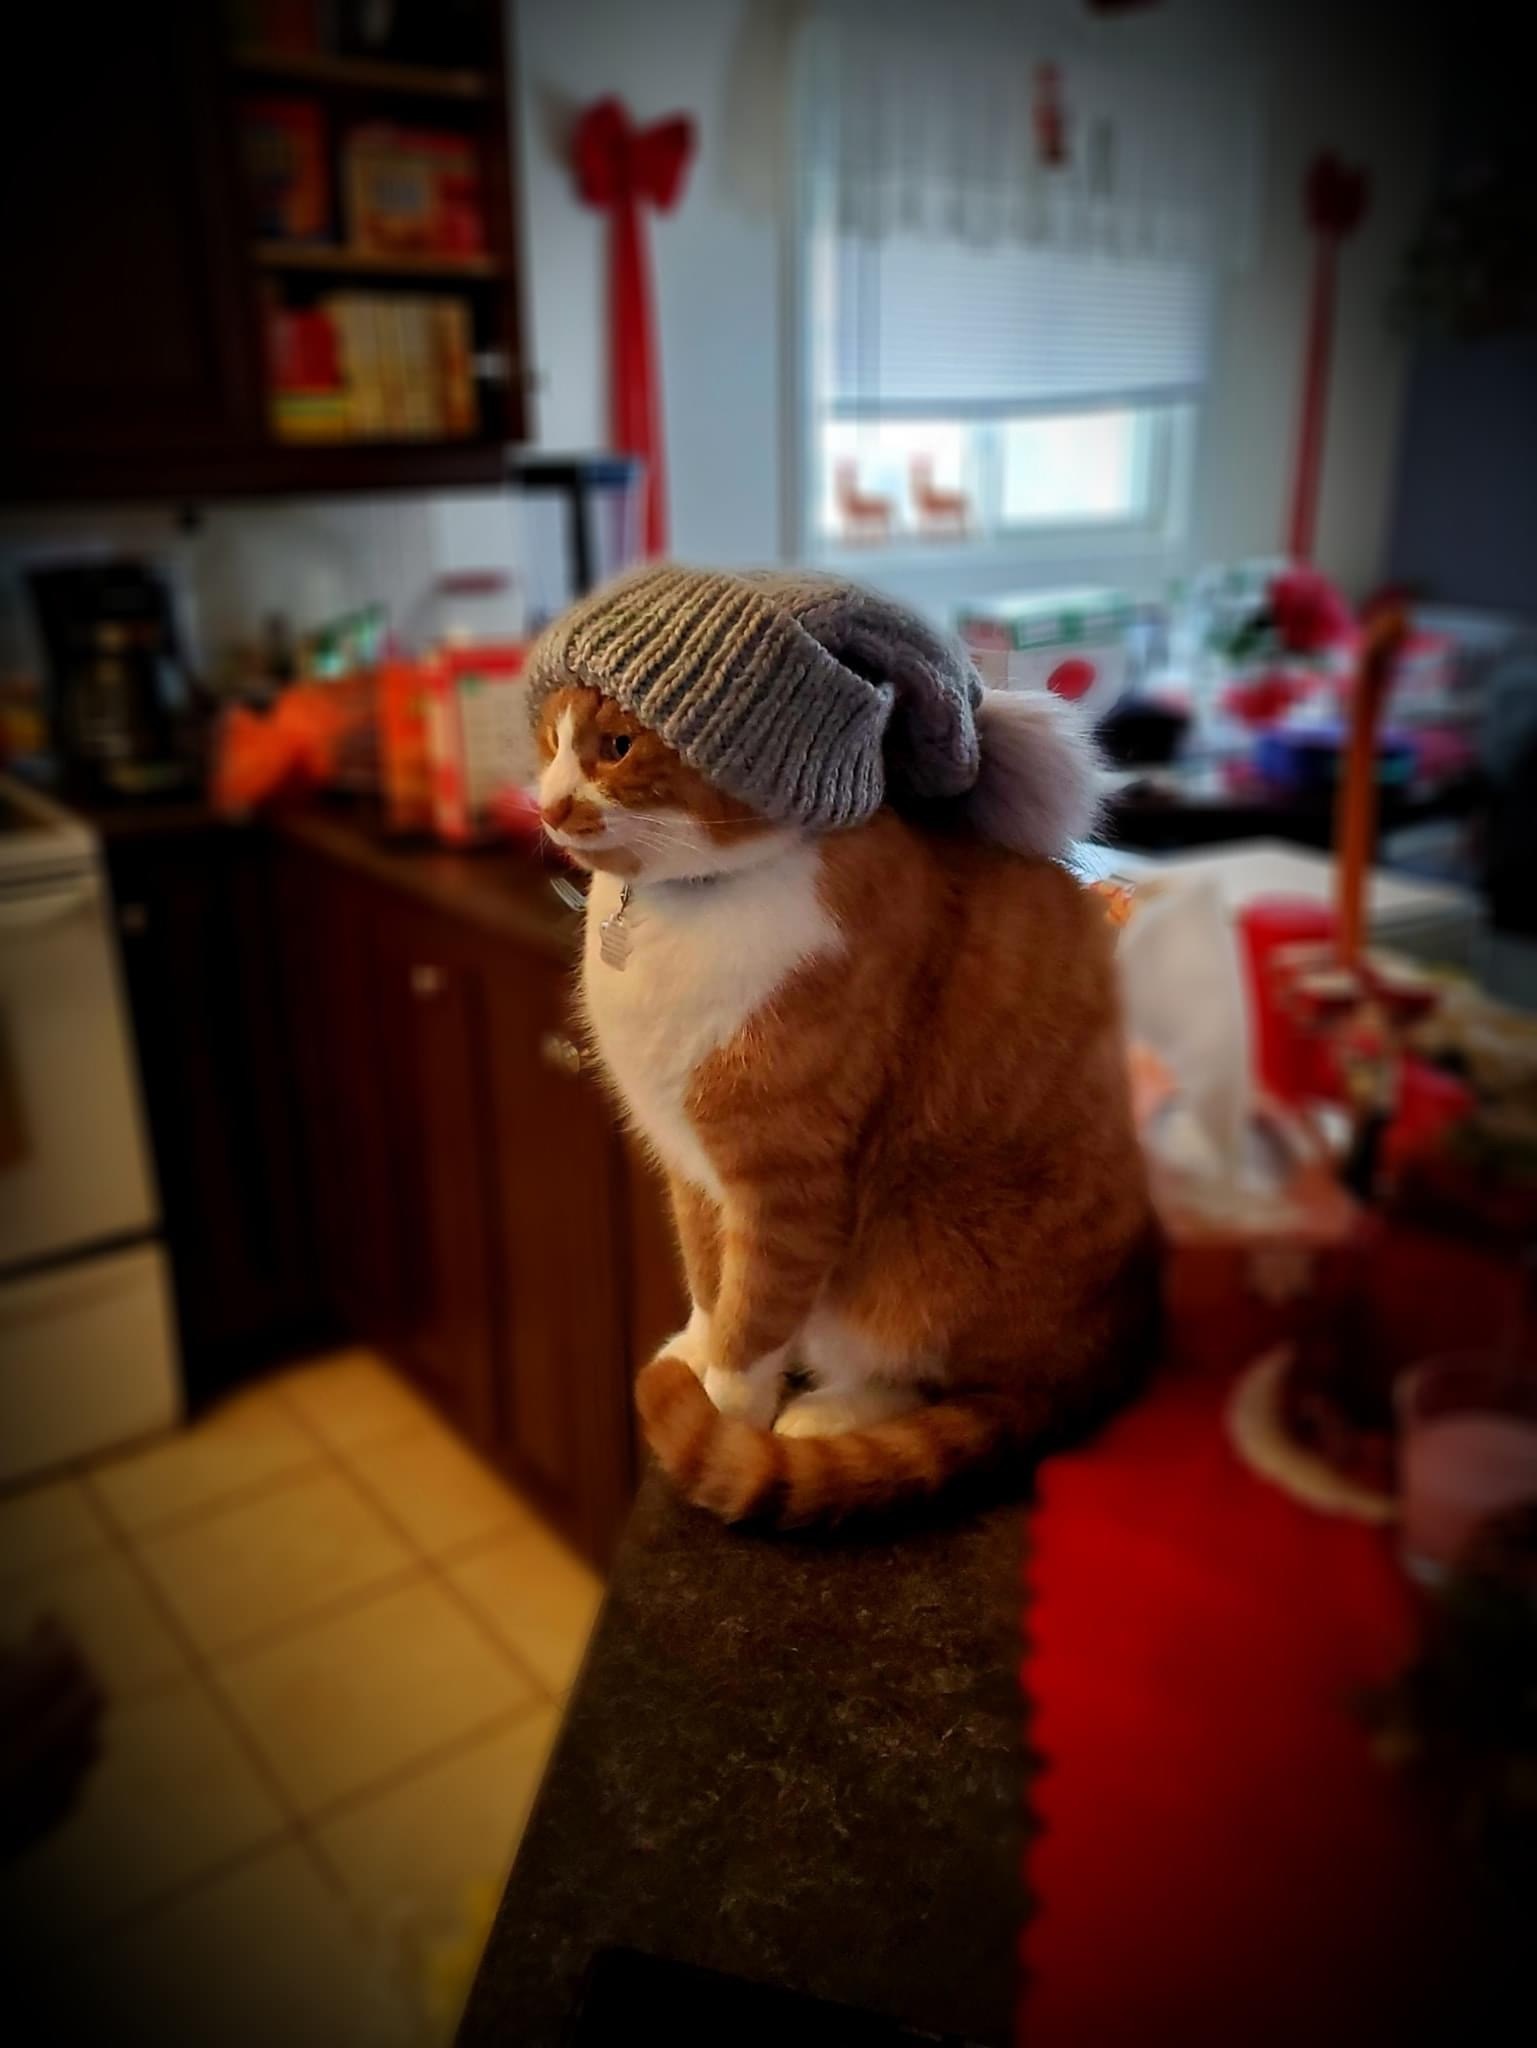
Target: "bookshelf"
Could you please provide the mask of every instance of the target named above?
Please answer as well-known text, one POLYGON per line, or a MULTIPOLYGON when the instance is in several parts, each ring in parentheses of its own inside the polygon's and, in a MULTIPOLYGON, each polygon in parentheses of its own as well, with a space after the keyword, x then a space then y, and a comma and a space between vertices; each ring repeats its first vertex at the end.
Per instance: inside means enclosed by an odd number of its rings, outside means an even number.
POLYGON ((234 71, 262 80, 306 89, 415 98, 491 102, 497 98, 500 83, 497 70, 442 68, 320 53, 289 53, 247 46, 235 48, 231 60, 234 71))
POLYGON ((472 282, 505 277, 505 261, 490 255, 442 256, 381 253, 335 245, 260 240, 254 246, 254 259, 263 269, 347 276, 382 277, 409 277, 456 282, 472 282))
POLYGON ((28 78, 15 118, 0 133, 0 155, 33 195, 17 226, 11 272, 21 317, 0 324, 0 497, 12 505, 72 498, 197 500, 209 496, 468 487, 502 481, 511 450, 528 438, 516 203, 512 58, 501 0, 454 11, 473 47, 420 55, 281 50, 230 40, 225 11, 200 0, 143 0, 133 8, 84 0, 80 9, 29 10, 25 42, 12 22, 0 26, 0 68, 28 78), (461 395, 466 355, 475 398, 473 426, 439 434, 399 420, 347 438, 285 438, 273 396, 274 315, 327 316, 327 305, 373 296, 400 309, 458 302, 468 331, 455 359, 461 395), (457 249, 365 246, 351 228, 345 139, 368 127, 456 137, 473 160, 479 220, 457 249), (245 148, 246 110, 265 101, 312 106, 328 152, 328 199, 320 232, 275 233, 255 191, 245 148), (39 180, 35 164, 58 161, 68 175, 39 180), (70 108, 67 145, 58 135, 58 108, 70 108))

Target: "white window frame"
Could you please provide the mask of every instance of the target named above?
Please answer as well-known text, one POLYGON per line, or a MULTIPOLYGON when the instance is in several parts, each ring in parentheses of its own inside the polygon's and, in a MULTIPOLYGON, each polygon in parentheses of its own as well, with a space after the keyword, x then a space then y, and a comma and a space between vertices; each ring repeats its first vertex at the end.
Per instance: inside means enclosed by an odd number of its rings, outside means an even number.
MULTIPOLYGON (((819 415, 812 360, 813 238, 822 226, 811 172, 802 153, 796 152, 784 222, 783 396, 786 418, 782 528, 786 559, 857 576, 861 570, 954 569, 957 582, 1017 566, 1024 577, 1059 564, 1080 566, 1088 555, 1109 579, 1117 569, 1155 574, 1174 568, 1190 530, 1191 488, 1197 460, 1202 406, 1196 397, 1141 409, 1147 422, 1149 481, 1146 515, 1130 521, 1088 517, 998 525, 969 540, 926 538, 900 531, 885 545, 842 542, 822 532, 818 510, 820 484, 819 415)), ((1012 408, 1010 418, 1090 412, 1095 406, 1076 400, 1012 408)), ((1101 404, 1123 411, 1126 401, 1107 397, 1101 404)))

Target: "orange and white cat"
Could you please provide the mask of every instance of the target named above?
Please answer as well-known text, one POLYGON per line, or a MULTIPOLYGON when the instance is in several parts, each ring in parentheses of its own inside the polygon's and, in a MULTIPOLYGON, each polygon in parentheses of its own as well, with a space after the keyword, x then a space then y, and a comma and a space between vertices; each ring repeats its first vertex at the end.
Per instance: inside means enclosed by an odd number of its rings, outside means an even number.
MULTIPOLYGON (((637 1401, 650 1446, 686 1496, 727 1518, 796 1525, 892 1504, 1092 1412, 1122 1384, 1149 1340, 1156 1296, 1156 1238, 1129 1106, 1107 924, 1099 901, 1058 864, 985 838, 989 790, 980 789, 962 824, 882 809, 866 823, 824 834, 769 822, 710 784, 613 699, 574 682, 547 695, 539 715, 540 803, 548 836, 592 872, 581 988, 590 1033, 625 1111, 667 1172, 693 1306, 688 1324, 639 1375, 637 1401)), ((1086 760, 1060 736, 1052 699, 987 696, 978 714, 986 760, 1027 765, 1012 782, 1049 815, 998 835, 1045 843, 1093 809, 1086 760)))

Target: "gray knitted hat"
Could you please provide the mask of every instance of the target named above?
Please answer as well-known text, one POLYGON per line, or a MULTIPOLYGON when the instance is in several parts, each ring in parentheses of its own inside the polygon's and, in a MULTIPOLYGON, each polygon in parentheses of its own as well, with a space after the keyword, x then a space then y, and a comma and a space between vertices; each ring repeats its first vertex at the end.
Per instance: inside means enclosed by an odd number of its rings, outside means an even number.
POLYGON ((593 593, 554 623, 535 645, 529 671, 533 714, 553 688, 586 683, 613 697, 714 784, 771 818, 825 828, 855 825, 878 810, 888 791, 921 799, 957 797, 971 790, 980 772, 976 712, 983 686, 961 648, 887 598, 832 577, 772 572, 726 573, 665 564, 649 566, 593 593))

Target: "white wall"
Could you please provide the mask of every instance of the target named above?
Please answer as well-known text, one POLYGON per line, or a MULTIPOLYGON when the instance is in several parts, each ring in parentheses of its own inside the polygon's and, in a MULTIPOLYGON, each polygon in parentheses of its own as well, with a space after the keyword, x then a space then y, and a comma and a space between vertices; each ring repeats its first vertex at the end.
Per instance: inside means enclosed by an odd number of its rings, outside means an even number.
MULTIPOLYGON (((652 222, 675 553, 725 565, 774 559, 783 552, 790 420, 786 419, 781 154, 782 28, 795 9, 785 0, 512 0, 520 59, 525 202, 539 434, 548 446, 592 445, 604 430, 602 224, 576 198, 561 151, 572 111, 607 91, 620 94, 641 121, 684 109, 699 123, 701 153, 677 216, 652 222)), ((1318 558, 1355 591, 1378 575, 1404 376, 1404 350, 1388 331, 1383 301, 1429 174, 1432 80, 1407 24, 1376 35, 1321 0, 1167 0, 1159 8, 1090 24, 1073 8, 1074 34, 1101 52, 1222 73, 1234 66, 1256 81, 1264 117, 1264 216, 1255 265, 1223 291, 1215 369, 1199 439, 1186 544, 1177 563, 1109 562, 1095 556, 956 573, 953 564, 886 577, 940 609, 957 586, 996 588, 1097 576, 1142 583, 1201 560, 1276 551, 1285 521, 1311 251, 1300 222, 1302 170, 1316 149, 1330 145, 1370 170, 1373 211, 1343 260, 1318 558)))
POLYGON ((768 193, 755 205, 743 187, 739 157, 743 133, 773 94, 772 58, 752 70, 774 38, 759 35, 760 12, 743 0, 513 0, 520 82, 522 161, 533 356, 541 383, 535 402, 539 439, 550 449, 600 446, 606 438, 605 221, 576 196, 564 151, 574 113, 608 92, 620 94, 638 122, 685 110, 698 123, 699 147, 680 206, 672 216, 650 214, 674 553, 724 566, 772 561, 781 552, 781 224, 768 193))
MULTIPOLYGON (((231 643, 255 643, 269 615, 281 612, 300 633, 369 603, 384 602, 396 623, 424 596, 437 572, 450 566, 486 566, 481 533, 465 541, 461 526, 467 501, 397 495, 218 503, 200 508, 190 522, 172 505, 71 506, 0 516, 0 671, 36 672, 40 658, 24 588, 27 566, 55 554, 107 549, 144 556, 168 567, 183 598, 194 661, 212 681, 218 678, 231 643)), ((491 562, 505 562, 509 550, 505 540, 491 562)), ((500 523, 507 529, 506 499, 500 499, 500 523)))
MULTIPOLYGON (((1289 498, 1313 248, 1302 226, 1301 190, 1306 167, 1318 149, 1329 148, 1367 170, 1372 189, 1368 217, 1341 255, 1317 556, 1347 588, 1360 594, 1381 574, 1408 363, 1407 345, 1391 329, 1386 302, 1429 186, 1435 134, 1434 75, 1405 9, 1390 34, 1376 32, 1349 8, 1272 0, 1240 9, 1187 2, 1168 10, 1171 27, 1254 68, 1262 86, 1265 123, 1263 214, 1256 264, 1223 292, 1215 375, 1208 396, 1194 496, 1191 553, 1195 561, 1273 550, 1281 543, 1289 498)), ((1121 24, 1133 32, 1159 28, 1157 13, 1121 24)))

